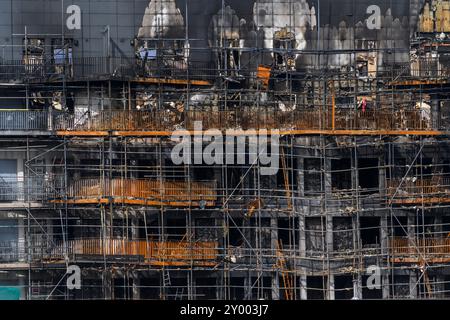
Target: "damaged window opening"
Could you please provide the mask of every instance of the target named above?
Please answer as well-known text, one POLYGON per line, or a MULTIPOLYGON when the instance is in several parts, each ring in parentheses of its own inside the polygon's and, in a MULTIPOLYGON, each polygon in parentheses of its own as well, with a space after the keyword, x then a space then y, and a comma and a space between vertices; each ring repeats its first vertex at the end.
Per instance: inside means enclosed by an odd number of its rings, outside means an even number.
MULTIPOLYGON (((217 284, 217 279, 212 277, 208 278, 198 278, 195 280, 196 284, 196 299, 205 300, 212 300, 217 298, 216 293, 217 295, 217 292, 215 288, 217 284)), ((187 296, 187 291, 186 294, 187 296)))
POLYGON ((174 165, 171 159, 166 159, 164 160, 165 166, 164 165, 165 171, 165 178, 169 180, 185 181, 187 177, 186 167, 183 165, 174 165))
POLYGON ((392 222, 393 223, 391 226, 393 230, 393 233, 394 237, 407 237, 408 235, 408 221, 407 217, 400 217, 398 216, 394 218, 393 217, 392 222))
POLYGON ((192 172, 193 179, 196 181, 210 181, 214 176, 214 170, 215 170, 214 166, 195 166, 190 169, 192 172))
POLYGON ((416 177, 422 177, 430 179, 433 173, 434 169, 433 163, 433 159, 429 158, 423 158, 418 160, 416 166, 415 165, 416 173, 416 177))
POLYGON ((234 195, 242 195, 245 188, 246 183, 248 179, 248 174, 244 179, 244 174, 248 171, 239 166, 232 166, 228 165, 226 170, 227 174, 227 189, 228 189, 230 193, 234 191, 234 195))
POLYGON ((218 240, 218 231, 215 227, 215 219, 211 218, 198 218, 196 219, 195 220, 195 238, 196 240, 207 241, 211 241, 218 240))
POLYGON ((353 277, 351 276, 335 276, 335 299, 338 300, 351 300, 354 296, 354 290, 353 277))
MULTIPOLYGON (((390 295, 395 299, 400 299, 411 298, 410 285, 410 280, 408 275, 395 275, 394 273, 393 280, 394 280, 393 284, 389 286, 390 290, 390 295)), ((417 291, 417 287, 416 285, 416 289, 417 291)))
POLYGON ((153 215, 147 215, 146 221, 146 225, 147 227, 143 229, 143 233, 140 234, 141 238, 142 239, 146 239, 147 236, 149 241, 159 241, 160 239, 160 235, 162 231, 162 227, 159 225, 161 224, 158 217, 156 217, 153 215))
POLYGON ((165 226, 165 231, 167 239, 167 240, 180 241, 186 238, 186 232, 187 232, 185 219, 167 219, 167 223, 165 226))
POLYGON ((113 286, 114 290, 113 294, 113 298, 117 300, 127 300, 131 298, 132 296, 132 283, 133 279, 115 278, 113 278, 113 286))
POLYGON ((308 300, 322 300, 326 299, 326 297, 327 277, 317 276, 308 276, 307 279, 307 296, 308 300))
POLYGON ((358 159, 359 175, 359 186, 362 190, 362 194, 374 194, 379 192, 379 178, 378 159, 358 159))
POLYGON ((73 77, 73 46, 74 40, 66 38, 64 40, 64 45, 61 45, 63 39, 57 38, 51 39, 52 55, 52 61, 55 68, 55 74, 64 74, 69 77, 73 77))
POLYGON ((415 231, 418 238, 424 237, 428 238, 432 238, 435 237, 435 232, 434 217, 426 216, 425 217, 423 213, 418 213, 416 216, 416 229, 415 231))
MULTIPOLYGON (((182 292, 186 291, 187 283, 187 275, 182 274, 186 272, 180 272, 182 273, 178 273, 176 277, 172 275, 169 272, 170 280, 170 286, 168 286, 167 290, 168 292, 167 297, 171 300, 180 299, 180 295, 185 294, 182 292)), ((165 274, 167 274, 168 273, 161 272, 161 281, 166 281, 168 280, 164 280, 165 274)), ((185 296, 184 299, 186 298, 185 296)))
POLYGON ((386 173, 388 178, 397 179, 402 179, 405 175, 408 169, 406 166, 406 159, 404 158, 395 158, 393 162, 393 164, 390 164, 387 169, 387 173, 386 173))
POLYGON ((156 277, 151 278, 143 277, 140 279, 140 283, 141 289, 140 294, 142 299, 150 299, 155 300, 160 299, 160 279, 156 277))
POLYGON ((305 226, 306 248, 307 254, 310 256, 317 255, 321 255, 325 253, 325 219, 321 217, 305 217, 305 226))
POLYGON ((352 185, 351 160, 349 159, 332 159, 331 163, 331 167, 332 173, 331 172, 332 183, 332 187, 333 191, 338 190, 343 190, 341 191, 347 190, 347 191, 352 189, 352 185))
POLYGON ((231 246, 235 246, 236 247, 241 246, 245 243, 244 239, 242 235, 243 233, 245 236, 245 230, 243 227, 243 219, 235 218, 234 219, 234 223, 230 222, 229 233, 229 242, 231 246))
POLYGON ((343 253, 350 253, 354 250, 353 237, 353 232, 352 217, 333 217, 333 249, 338 252, 343 253))
POLYGON ((293 220, 288 218, 280 218, 282 219, 278 219, 278 240, 282 243, 284 248, 285 247, 289 245, 287 244, 295 244, 297 243, 297 239, 298 221, 298 217, 293 220))
POLYGON ((381 219, 378 217, 360 217, 360 230, 362 245, 365 248, 369 248, 378 247, 380 244, 380 230, 381 232, 380 225, 381 219))
POLYGON ((442 219, 442 236, 445 237, 450 238, 450 216, 444 216, 442 219))
POLYGON ((43 69, 45 58, 45 39, 41 38, 26 38, 22 41, 24 42, 23 58, 23 62, 25 66, 27 73, 38 76, 44 74, 44 69, 43 69))
MULTIPOLYGON (((251 288, 251 297, 247 297, 247 299, 254 300, 270 300, 272 296, 272 278, 270 277, 263 277, 259 278, 255 277, 251 277, 251 284, 254 288, 251 288)), ((283 283, 281 278, 279 283, 283 283)), ((282 295, 279 296, 282 297, 282 295)))
POLYGON ((316 158, 304 158, 304 180, 305 196, 309 197, 313 196, 317 196, 321 194, 322 190, 322 182, 323 178, 322 171, 321 160, 316 158))
POLYGON ((238 300, 240 301, 245 299, 245 290, 244 286, 245 280, 243 277, 231 277, 230 282, 230 293, 234 300, 238 300))

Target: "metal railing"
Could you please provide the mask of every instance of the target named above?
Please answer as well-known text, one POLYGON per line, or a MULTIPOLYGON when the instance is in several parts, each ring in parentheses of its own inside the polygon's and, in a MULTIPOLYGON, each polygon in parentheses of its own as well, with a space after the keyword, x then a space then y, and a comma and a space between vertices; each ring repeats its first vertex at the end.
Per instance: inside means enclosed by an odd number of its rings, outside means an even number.
MULTIPOLYGON (((62 63, 56 62, 52 57, 46 56, 24 59, 0 60, 0 80, 5 81, 36 80, 48 80, 52 78, 64 77, 70 79, 92 78, 104 76, 119 78, 138 77, 185 78, 214 81, 221 74, 228 74, 231 70, 222 70, 214 61, 198 61, 191 58, 187 61, 181 56, 164 54, 155 59, 141 60, 134 56, 109 57, 105 56, 71 58, 62 63)), ((449 76, 448 72, 441 64, 439 57, 421 57, 412 58, 412 63, 404 63, 388 64, 378 67, 376 74, 378 78, 388 81, 419 79, 443 79, 449 76)), ((255 66, 255 70, 251 70, 250 64, 240 66, 239 70, 232 70, 245 74, 252 71, 255 77, 265 80, 269 79, 272 69, 255 66)), ((335 52, 331 53, 310 53, 312 58, 322 60, 323 64, 309 65, 305 67, 311 75, 320 72, 325 68, 316 66, 326 65, 330 55, 336 56, 335 52)), ((339 69, 335 67, 328 70, 330 74, 337 73, 339 69)), ((352 76, 357 79, 356 71, 352 76)))
POLYGON ((410 239, 406 237, 397 237, 389 239, 389 246, 391 255, 400 256, 419 256, 423 255, 441 257, 446 256, 450 258, 450 238, 430 238, 414 239, 410 239))
POLYGON ((289 112, 284 112, 274 109, 235 109, 230 111, 200 110, 194 110, 179 112, 169 110, 137 111, 122 110, 102 111, 90 116, 79 117, 67 114, 60 114, 55 117, 54 124, 55 130, 66 131, 170 131, 180 128, 195 130, 195 122, 201 122, 203 130, 212 129, 268 129, 291 130, 401 130, 409 131, 414 130, 424 131, 438 129, 440 125, 424 118, 420 110, 397 111, 385 110, 368 110, 364 111, 346 110, 339 110, 334 114, 328 111, 314 110, 297 110, 289 112))
POLYGON ((49 113, 46 111, 18 110, 10 111, 4 111, 0 110, 0 130, 10 131, 25 130, 35 130, 44 131, 50 129, 50 122, 49 113))
POLYGON ((434 176, 423 179, 412 178, 387 180, 387 195, 391 197, 395 195, 395 198, 421 198, 422 195, 435 197, 437 198, 446 196, 446 197, 450 196, 450 177, 438 176, 434 176))
POLYGON ((51 249, 49 259, 54 260, 63 259, 66 253, 70 256, 78 255, 89 256, 141 256, 149 263, 153 265, 188 265, 192 261, 213 261, 217 259, 219 254, 218 246, 218 242, 202 242, 172 241, 160 242, 140 240, 112 239, 80 239, 78 240, 68 240, 65 244, 61 242, 51 249))
POLYGON ((0 202, 28 201, 43 201, 48 199, 49 194, 49 190, 45 181, 42 177, 24 178, 4 178, 0 177, 0 202))
POLYGON ((24 59, 18 60, 2 60, 0 64, 0 81, 43 81, 66 78, 66 80, 75 79, 95 79, 101 77, 124 79, 144 77, 173 78, 186 79, 213 80, 217 69, 210 63, 191 61, 187 64, 179 61, 167 59, 160 63, 153 61, 142 62, 134 57, 94 57, 74 58, 64 64, 55 63, 51 58, 44 57, 41 59, 29 59, 27 63, 24 59))
POLYGON ((18 241, 0 241, 0 263, 17 262, 19 259, 19 250, 18 241))
MULTIPOLYGON (((114 198, 117 200, 141 200, 145 203, 151 203, 152 201, 176 205, 177 204, 185 203, 193 205, 203 201, 205 206, 209 206, 213 205, 217 199, 217 189, 215 181, 200 182, 170 181, 127 179, 120 179, 104 180, 96 178, 90 179, 82 179, 72 182, 67 191, 67 197, 70 199, 91 199, 114 198)), ((65 194, 64 190, 57 190, 56 198, 60 197, 65 194)))

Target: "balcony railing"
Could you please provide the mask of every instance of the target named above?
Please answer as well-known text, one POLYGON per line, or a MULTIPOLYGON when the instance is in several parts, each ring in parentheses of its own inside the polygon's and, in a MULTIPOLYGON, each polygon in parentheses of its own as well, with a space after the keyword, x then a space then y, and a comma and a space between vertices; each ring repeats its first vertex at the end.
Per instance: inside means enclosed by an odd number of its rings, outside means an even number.
POLYGON ((333 112, 324 112, 320 110, 298 110, 287 112, 259 108, 254 110, 237 109, 230 111, 194 110, 181 113, 166 110, 142 111, 129 111, 125 110, 103 111, 91 116, 79 116, 63 114, 57 115, 54 122, 55 130, 60 131, 171 131, 181 128, 189 130, 195 130, 195 122, 201 122, 203 130, 212 129, 224 130, 229 129, 278 129, 283 131, 330 130, 399 131, 425 131, 439 129, 440 124, 425 120, 422 116, 420 110, 401 111, 379 110, 368 111, 338 110, 333 116, 333 112))
MULTIPOLYGON (((216 181, 200 182, 170 181, 120 179, 104 180, 93 178, 95 179, 83 179, 75 181, 68 187, 67 194, 68 202, 79 203, 86 203, 108 201, 111 197, 115 202, 148 205, 187 206, 214 206, 217 199, 216 181)), ((65 194, 64 190, 60 190, 55 198, 59 198, 65 194)))
POLYGON ((18 241, 0 241, 0 263, 4 263, 17 262, 19 258, 19 250, 18 241))
POLYGON ((419 261, 424 260, 429 261, 446 259, 450 262, 450 238, 432 238, 410 239, 402 237, 397 237, 395 238, 391 238, 389 242, 390 253, 391 257, 406 261, 419 261))
MULTIPOLYGON (((55 62, 52 57, 48 57, 11 60, 0 60, 0 80, 7 81, 34 80, 32 79, 46 80, 63 76, 67 79, 74 79, 97 78, 103 76, 118 78, 133 77, 152 77, 169 77, 198 79, 203 80, 207 79, 213 81, 220 74, 225 74, 227 70, 222 70, 214 63, 197 61, 190 58, 187 63, 181 56, 171 56, 166 53, 155 59, 150 59, 145 62, 133 56, 125 57, 88 57, 67 59, 63 64, 55 62)), ((428 57, 421 57, 407 64, 378 66, 377 76, 385 80, 399 80, 448 78, 448 74, 438 58, 428 57)), ((336 55, 336 53, 322 53, 311 54, 316 61, 328 61, 330 55, 336 55)), ((305 66, 311 74, 323 74, 323 67, 311 66, 305 66)), ((259 69, 261 75, 261 70, 267 74, 259 78, 266 79, 270 76, 271 69, 259 69)), ((249 70, 247 65, 241 65, 241 71, 257 71, 249 70)), ((356 77, 356 72, 346 75, 356 77)), ((332 72, 339 69, 335 68, 326 70, 332 72)))
POLYGON ((31 178, 4 178, 0 177, 0 202, 28 201, 40 201, 48 199, 48 191, 45 184, 44 179, 35 177, 31 178))
POLYGON ((50 129, 50 122, 49 113, 45 111, 19 110, 8 111, 4 111, 0 110, 0 131, 13 131, 26 130, 45 131, 50 129))
POLYGON ((413 178, 389 180, 387 182, 387 196, 392 199, 392 203, 413 203, 425 201, 426 202, 430 202, 450 201, 450 177, 434 176, 432 178, 420 179, 413 178))
POLYGON ((215 264, 219 254, 217 242, 202 242, 172 241, 160 242, 140 240, 108 239, 82 239, 66 241, 66 245, 60 243, 52 249, 49 259, 54 260, 64 259, 66 253, 69 257, 80 256, 107 257, 118 256, 139 256, 143 257, 145 262, 155 266, 168 265, 176 265, 181 266, 186 265, 190 265, 191 262, 198 265, 215 264))
POLYGON ((86 57, 82 58, 74 58, 64 64, 55 64, 51 58, 35 59, 29 59, 27 64, 23 59, 19 60, 4 60, 0 62, 0 80, 5 81, 45 81, 61 79, 64 77, 66 80, 75 79, 97 79, 102 77, 124 79, 132 79, 140 77, 174 78, 195 80, 193 79, 203 80, 207 79, 212 80, 216 73, 215 68, 212 64, 195 61, 190 61, 188 65, 174 60, 165 59, 163 63, 156 63, 152 61, 147 62, 145 65, 134 57, 86 57))

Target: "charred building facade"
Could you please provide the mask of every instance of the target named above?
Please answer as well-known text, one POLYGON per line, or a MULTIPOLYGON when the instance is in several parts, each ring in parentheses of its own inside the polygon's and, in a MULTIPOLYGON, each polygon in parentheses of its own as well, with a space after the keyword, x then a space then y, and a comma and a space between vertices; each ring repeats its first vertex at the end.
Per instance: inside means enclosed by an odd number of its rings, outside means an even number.
POLYGON ((0 0, 0 299, 361 299, 450 298, 450 90, 450 1, 420 0, 100 0, 0 0))

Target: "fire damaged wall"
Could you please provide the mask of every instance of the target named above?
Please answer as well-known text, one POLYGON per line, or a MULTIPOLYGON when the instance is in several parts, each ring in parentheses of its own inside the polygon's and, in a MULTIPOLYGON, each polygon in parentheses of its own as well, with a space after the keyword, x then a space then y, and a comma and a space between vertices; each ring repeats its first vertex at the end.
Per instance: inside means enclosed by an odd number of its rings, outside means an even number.
POLYGON ((357 57, 347 52, 357 49, 374 50, 378 66, 407 63, 409 59, 409 38, 415 32, 450 31, 450 1, 400 0, 255 0, 250 1, 230 0, 139 0, 132 1, 124 0, 75 0, 65 4, 60 1, 17 0, 13 1, 0 1, 1 23, 0 33, 1 59, 21 59, 24 34, 43 39, 49 47, 53 38, 60 38, 63 31, 66 38, 74 40, 74 57, 96 57, 108 55, 115 57, 134 57, 137 49, 129 43, 135 38, 146 39, 184 39, 183 54, 192 60, 207 62, 217 62, 217 47, 222 46, 239 49, 242 53, 239 61, 230 61, 236 66, 248 64, 250 58, 257 61, 253 64, 273 64, 273 51, 282 48, 292 51, 291 63, 296 69, 324 66, 337 68, 352 64, 357 57), (317 56, 308 52, 318 50, 329 52, 339 51, 340 54, 317 56), (442 14, 442 19, 432 23, 438 13, 442 14))

